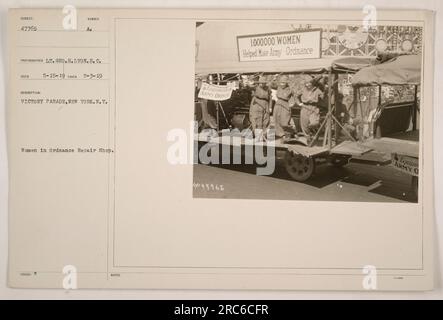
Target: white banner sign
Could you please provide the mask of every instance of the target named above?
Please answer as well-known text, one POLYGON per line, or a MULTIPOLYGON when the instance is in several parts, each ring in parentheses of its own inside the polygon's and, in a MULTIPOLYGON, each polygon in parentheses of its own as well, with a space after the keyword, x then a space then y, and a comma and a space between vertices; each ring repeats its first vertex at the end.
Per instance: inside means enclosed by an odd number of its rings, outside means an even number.
POLYGON ((234 88, 230 85, 223 86, 221 85, 214 85, 206 83, 203 83, 198 95, 199 98, 210 100, 219 101, 223 101, 229 99, 230 99, 232 92, 232 88, 234 88))
POLYGON ((403 155, 397 154, 393 153, 395 154, 392 154, 392 164, 396 169, 401 171, 410 175, 417 176, 419 175, 419 167, 418 158, 403 155))
POLYGON ((266 34, 239 36, 237 38, 239 58, 240 62, 253 61, 276 60, 309 59, 321 57, 321 29, 314 29, 305 31, 295 31, 266 34))

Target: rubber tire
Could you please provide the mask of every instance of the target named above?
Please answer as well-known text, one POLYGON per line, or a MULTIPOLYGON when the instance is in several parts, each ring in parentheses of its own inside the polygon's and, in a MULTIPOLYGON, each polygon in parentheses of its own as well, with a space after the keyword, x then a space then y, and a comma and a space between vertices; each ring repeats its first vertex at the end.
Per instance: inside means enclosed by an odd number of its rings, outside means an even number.
POLYGON ((315 159, 312 157, 306 157, 288 150, 285 155, 284 160, 284 165, 287 172, 292 179, 299 182, 303 182, 308 180, 312 176, 315 171, 315 159))

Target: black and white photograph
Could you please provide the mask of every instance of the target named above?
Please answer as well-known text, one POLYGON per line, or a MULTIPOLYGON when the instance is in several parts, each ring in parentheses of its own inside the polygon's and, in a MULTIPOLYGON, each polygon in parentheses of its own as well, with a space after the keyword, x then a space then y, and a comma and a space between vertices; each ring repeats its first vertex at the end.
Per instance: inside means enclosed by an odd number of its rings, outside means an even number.
POLYGON ((317 20, 313 24, 263 21, 202 21, 196 23, 193 197, 198 198, 258 199, 324 201, 391 202, 417 203, 419 179, 420 95, 422 72, 423 28, 419 26, 381 22, 376 23, 322 24, 317 20))

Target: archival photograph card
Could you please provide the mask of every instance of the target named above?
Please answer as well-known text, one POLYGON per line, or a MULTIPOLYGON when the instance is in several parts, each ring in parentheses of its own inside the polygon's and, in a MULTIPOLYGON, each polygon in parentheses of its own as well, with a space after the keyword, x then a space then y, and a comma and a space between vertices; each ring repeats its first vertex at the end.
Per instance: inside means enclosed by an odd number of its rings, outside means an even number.
POLYGON ((98 288, 308 290, 429 290, 433 288, 433 73, 433 13, 429 11, 341 10, 212 10, 90 9, 69 6, 49 9, 11 9, 9 13, 9 74, 7 116, 9 173, 9 286, 16 288, 98 288))

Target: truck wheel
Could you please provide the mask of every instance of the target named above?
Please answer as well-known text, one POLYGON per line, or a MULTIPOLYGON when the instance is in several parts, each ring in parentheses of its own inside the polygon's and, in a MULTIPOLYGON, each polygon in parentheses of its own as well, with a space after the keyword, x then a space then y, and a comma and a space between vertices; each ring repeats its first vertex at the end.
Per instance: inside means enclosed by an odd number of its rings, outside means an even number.
POLYGON ((315 170, 315 162, 314 158, 310 157, 306 157, 288 150, 285 155, 284 162, 286 171, 292 179, 296 181, 303 182, 307 180, 311 177, 315 170))

